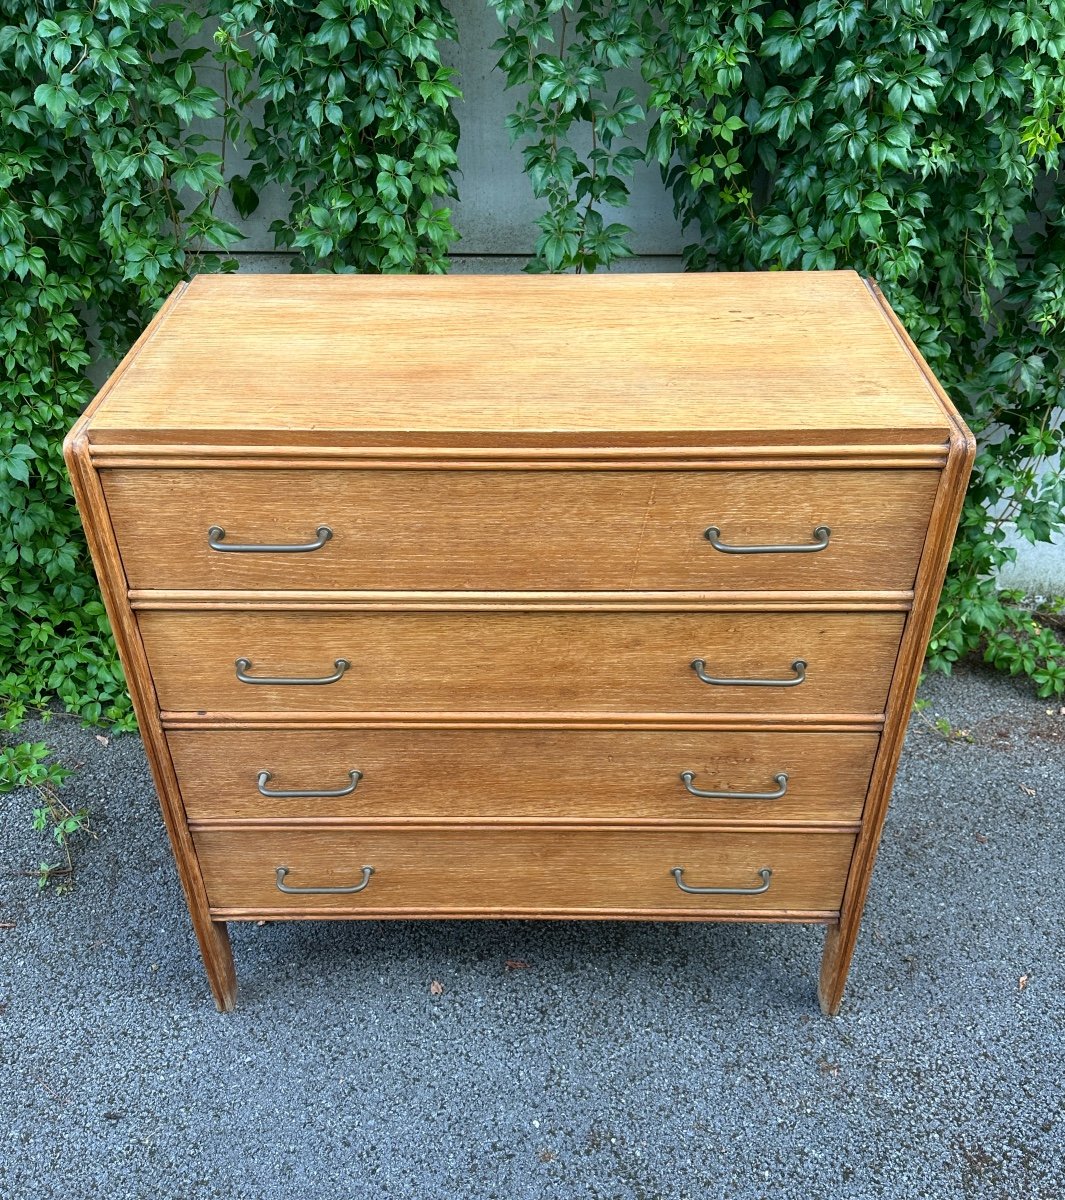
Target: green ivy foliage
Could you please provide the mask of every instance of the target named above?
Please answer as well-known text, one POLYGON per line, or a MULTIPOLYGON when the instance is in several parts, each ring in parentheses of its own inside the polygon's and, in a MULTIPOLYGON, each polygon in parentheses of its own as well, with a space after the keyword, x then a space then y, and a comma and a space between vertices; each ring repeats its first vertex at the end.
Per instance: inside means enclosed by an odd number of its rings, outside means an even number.
POLYGON ((219 97, 196 75, 204 52, 187 46, 200 21, 184 4, 118 0, 69 7, 47 0, 0 0, 0 355, 0 560, 0 709, 12 728, 27 708, 58 701, 84 718, 131 726, 132 714, 62 462, 61 440, 94 392, 86 371, 101 356, 122 354, 168 291, 191 270, 217 265, 205 251, 225 246, 238 232, 213 214, 212 201, 221 184, 220 157, 190 125, 219 111, 219 97))
POLYGON ((236 179, 233 194, 239 212, 249 216, 266 184, 281 185, 292 199, 290 212, 271 226, 277 245, 296 251, 294 269, 354 272, 443 272, 449 248, 457 237, 445 199, 455 195, 457 126, 449 101, 459 95, 451 69, 441 65, 437 44, 456 35, 452 17, 438 0, 323 0, 315 8, 295 0, 243 0, 222 10, 216 41, 225 60, 232 101, 228 114, 231 137, 246 141, 253 163, 247 178, 236 179), (250 120, 243 115, 259 102, 263 115, 250 120))
POLYGON ((530 271, 556 271, 568 268, 591 271, 632 255, 625 237, 631 230, 620 222, 605 223, 601 207, 626 204, 629 194, 627 181, 644 155, 638 147, 617 142, 646 115, 631 86, 609 90, 606 76, 611 69, 631 66, 643 48, 636 14, 647 6, 638 0, 594 0, 573 5, 553 1, 495 0, 492 5, 507 31, 495 46, 502 52, 498 63, 510 87, 526 85, 528 99, 519 102, 507 125, 513 140, 523 139, 524 166, 535 196, 546 201, 530 271), (577 136, 586 137, 590 148, 582 157, 573 143, 577 136))
POLYGON ((235 267, 222 253, 242 235, 217 212, 227 147, 245 138, 253 164, 248 176, 227 184, 238 212, 247 215, 264 185, 278 184, 291 196, 291 210, 274 228, 278 244, 297 251, 297 270, 441 271, 455 234, 444 198, 453 194, 457 130, 449 101, 458 94, 450 70, 440 64, 437 43, 455 35, 451 16, 436 0, 324 0, 315 8, 294 2, 105 0, 79 5, 46 0, 0 0, 0 445, 0 714, 4 728, 15 728, 27 710, 57 701, 86 719, 133 727, 132 713, 62 462, 62 438, 90 399, 107 366, 122 356, 173 286, 194 273, 235 267))
MULTIPOLYGON (((500 64, 511 84, 529 87, 510 124, 523 139, 534 190, 546 203, 533 270, 592 270, 628 253, 625 227, 614 223, 605 243, 583 215, 601 200, 617 206, 628 199, 619 168, 585 209, 580 203, 607 174, 594 156, 575 147, 593 144, 610 66, 639 66, 646 88, 649 129, 639 148, 672 190, 677 216, 696 236, 685 252, 688 269, 856 269, 877 281, 977 435, 980 449, 931 645, 928 663, 941 671, 976 649, 998 667, 1031 676, 1040 696, 1065 695, 1065 647, 1051 626, 1037 621, 1016 594, 998 590, 995 573, 1017 555, 1006 539, 1009 526, 1033 543, 1065 528, 1065 483, 1060 469, 1042 472, 1061 452, 1065 369, 1065 188, 1060 153, 1065 131, 1065 0, 1011 4, 985 0, 948 4, 919 0, 697 3, 692 0, 496 0, 495 9, 506 27, 500 64)), ((637 147, 610 145, 613 164, 637 147)))

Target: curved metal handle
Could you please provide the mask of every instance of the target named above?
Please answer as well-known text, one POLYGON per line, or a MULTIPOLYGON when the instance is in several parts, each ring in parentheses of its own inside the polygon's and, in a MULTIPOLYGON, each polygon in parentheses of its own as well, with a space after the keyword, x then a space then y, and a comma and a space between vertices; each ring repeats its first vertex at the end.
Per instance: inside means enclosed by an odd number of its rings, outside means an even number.
POLYGON ((362 773, 357 770, 352 770, 347 773, 351 781, 348 786, 334 790, 269 790, 264 786, 272 777, 269 771, 263 770, 258 773, 257 782, 257 788, 260 794, 267 798, 333 798, 346 796, 353 793, 362 777, 362 773))
POLYGON ((706 662, 702 659, 694 659, 690 665, 700 680, 706 684, 722 686, 755 686, 778 687, 794 687, 804 682, 806 677, 805 673, 808 664, 803 659, 795 660, 791 665, 796 678, 783 680, 732 678, 718 678, 707 675, 705 670, 706 662))
POLYGON ((211 550, 232 553, 304 553, 319 550, 333 537, 332 528, 321 524, 316 530, 317 540, 302 544, 228 544, 224 543, 225 529, 218 526, 211 526, 208 531, 208 545, 211 550))
POLYGON ((710 525, 703 534, 715 550, 729 554, 803 553, 816 553, 822 551, 828 547, 831 535, 831 529, 824 525, 819 525, 813 531, 814 542, 809 544, 789 545, 754 545, 740 546, 726 544, 720 541, 720 528, 710 525))
POLYGON ((671 873, 679 889, 690 894, 711 895, 758 895, 768 892, 773 871, 767 867, 758 870, 758 875, 763 881, 761 886, 750 888, 716 887, 697 887, 688 885, 683 882, 684 867, 673 867, 671 873))
POLYGON ((362 880, 357 884, 345 887, 294 887, 284 883, 285 877, 290 873, 289 868, 282 866, 276 867, 276 886, 279 891, 288 894, 350 894, 359 892, 367 887, 371 876, 374 872, 374 868, 368 865, 362 867, 362 880))
POLYGON ((351 664, 347 659, 335 659, 336 673, 330 676, 317 678, 285 677, 257 677, 251 676, 246 673, 253 665, 251 661, 245 658, 240 658, 235 661, 236 671, 236 677, 241 683, 264 685, 325 685, 334 683, 340 680, 351 664))
POLYGON ((778 785, 778 790, 764 793, 746 792, 712 791, 698 789, 692 785, 696 775, 690 771, 680 772, 680 778, 691 795, 702 798, 711 798, 753 800, 774 800, 783 797, 787 791, 789 776, 785 773, 778 774, 773 778, 778 785))

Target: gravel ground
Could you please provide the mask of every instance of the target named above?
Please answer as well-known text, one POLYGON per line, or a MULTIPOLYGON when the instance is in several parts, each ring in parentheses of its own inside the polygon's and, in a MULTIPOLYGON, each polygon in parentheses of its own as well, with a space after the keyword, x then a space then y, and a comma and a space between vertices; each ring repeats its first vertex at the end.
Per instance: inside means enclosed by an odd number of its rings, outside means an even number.
POLYGON ((208 995, 138 739, 120 736, 106 746, 70 719, 55 718, 43 734, 77 773, 63 797, 91 809, 99 839, 84 848, 72 894, 37 896, 30 872, 46 848, 29 827, 32 794, 0 796, 0 947, 0 1197, 266 1200, 409 1199, 819 1200, 823 1197, 1060 1200, 1065 1194, 1065 1128, 1061 1084, 1065 1029, 1062 897, 1065 712, 1034 700, 1022 685, 969 668, 924 686, 930 706, 911 728, 843 1011, 834 1021, 818 1014, 814 991, 822 932, 806 927, 503 922, 287 924, 232 927, 242 991, 235 1015, 217 1015, 208 995), (931 725, 940 714, 965 735, 947 739, 931 725))

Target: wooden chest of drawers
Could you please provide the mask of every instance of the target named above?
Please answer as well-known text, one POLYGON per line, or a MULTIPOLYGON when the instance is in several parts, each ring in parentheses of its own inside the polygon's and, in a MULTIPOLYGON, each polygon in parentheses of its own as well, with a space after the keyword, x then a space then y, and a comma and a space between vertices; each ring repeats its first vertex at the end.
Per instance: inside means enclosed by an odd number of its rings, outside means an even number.
POLYGON ((839 1006, 907 720, 974 450, 970 435, 874 286, 846 273, 573 277, 200 277, 173 295, 67 439, 67 459, 216 1002, 230 1010, 237 990, 225 922, 250 919, 514 917, 823 922, 828 928, 819 996, 827 1013, 839 1006))

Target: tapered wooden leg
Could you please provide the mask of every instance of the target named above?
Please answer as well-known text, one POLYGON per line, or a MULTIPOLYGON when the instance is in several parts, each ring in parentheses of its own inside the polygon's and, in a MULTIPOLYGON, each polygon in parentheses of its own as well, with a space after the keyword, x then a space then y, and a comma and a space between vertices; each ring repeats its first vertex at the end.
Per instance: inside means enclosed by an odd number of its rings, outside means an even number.
POLYGON ((819 979, 818 994, 821 1010, 825 1015, 836 1016, 839 1010, 857 937, 857 921, 853 921, 854 930, 846 929, 842 923, 829 927, 826 932, 819 979))
POLYGON ((220 1012, 233 1012, 236 1006, 237 980, 226 922, 193 918, 206 972, 216 1005, 220 1012))

